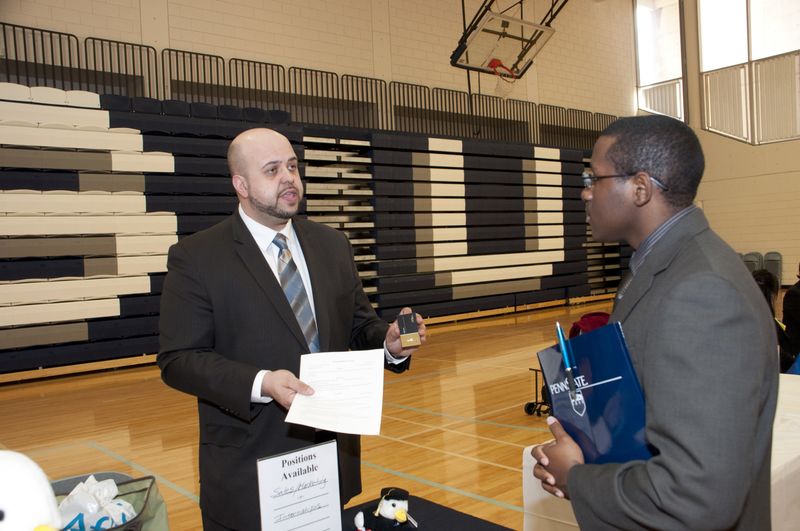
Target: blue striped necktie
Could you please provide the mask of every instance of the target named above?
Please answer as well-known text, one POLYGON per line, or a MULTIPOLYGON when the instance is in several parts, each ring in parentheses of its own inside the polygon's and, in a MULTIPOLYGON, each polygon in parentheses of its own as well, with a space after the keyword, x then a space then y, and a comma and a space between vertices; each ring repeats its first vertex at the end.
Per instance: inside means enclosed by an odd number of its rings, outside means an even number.
POLYGON ((300 274, 288 248, 288 242, 283 234, 277 233, 273 242, 279 249, 277 267, 280 284, 294 313, 307 342, 310 352, 319 352, 319 342, 318 333, 313 312, 300 274))

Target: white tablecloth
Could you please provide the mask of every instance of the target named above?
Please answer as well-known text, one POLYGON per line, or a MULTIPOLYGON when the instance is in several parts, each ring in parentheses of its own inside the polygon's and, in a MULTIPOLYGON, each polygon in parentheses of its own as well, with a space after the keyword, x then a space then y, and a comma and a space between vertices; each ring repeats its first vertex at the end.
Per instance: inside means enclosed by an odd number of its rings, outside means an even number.
MULTIPOLYGON (((771 470, 771 481, 772 527, 773 531, 794 531, 800 528, 800 376, 781 375, 777 409, 774 425, 771 470)), ((552 496, 543 491, 539 483, 533 476, 534 461, 530 454, 532 446, 523 449, 523 473, 524 531, 570 531, 578 528, 569 502, 552 496)))

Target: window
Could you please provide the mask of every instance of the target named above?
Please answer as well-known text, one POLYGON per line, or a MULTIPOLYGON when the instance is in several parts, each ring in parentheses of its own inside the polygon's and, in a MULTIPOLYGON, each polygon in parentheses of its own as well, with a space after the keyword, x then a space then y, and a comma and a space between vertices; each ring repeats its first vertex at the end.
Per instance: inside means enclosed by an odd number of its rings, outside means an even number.
POLYGON ((636 34, 639 95, 639 108, 652 112, 669 115, 683 120, 683 92, 680 11, 680 0, 637 0, 635 4, 636 8, 636 34))

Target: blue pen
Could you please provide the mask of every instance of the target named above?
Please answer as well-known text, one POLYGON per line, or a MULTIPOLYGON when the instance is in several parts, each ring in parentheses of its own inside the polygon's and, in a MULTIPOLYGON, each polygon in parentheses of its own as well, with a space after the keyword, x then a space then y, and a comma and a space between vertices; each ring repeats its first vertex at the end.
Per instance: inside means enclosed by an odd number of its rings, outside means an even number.
POLYGON ((573 376, 568 347, 562 328, 559 322, 557 322, 556 327, 557 335, 565 367, 565 371, 567 376, 569 388, 569 395, 572 400, 576 400, 576 385, 573 376))

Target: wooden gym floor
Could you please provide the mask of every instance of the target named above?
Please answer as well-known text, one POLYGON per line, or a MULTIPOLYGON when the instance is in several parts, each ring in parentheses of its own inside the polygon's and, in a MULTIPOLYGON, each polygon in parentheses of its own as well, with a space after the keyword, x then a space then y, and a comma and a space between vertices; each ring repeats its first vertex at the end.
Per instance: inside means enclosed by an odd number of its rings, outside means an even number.
MULTIPOLYGON (((362 437, 362 470, 364 490, 350 505, 376 498, 382 486, 400 486, 410 493, 516 530, 523 528, 521 460, 523 447, 549 439, 544 417, 528 416, 522 408, 534 398, 534 375, 528 368, 537 366, 535 352, 555 342, 554 323, 559 320, 565 328, 587 311, 610 311, 610 301, 430 326, 429 342, 415 354, 411 370, 399 376, 386 371, 381 436, 362 437)), ((95 373, 0 385, 0 447, 25 453, 37 462, 52 480, 104 470, 118 471, 135 477, 153 475, 166 502, 172 531, 201 530, 198 496, 197 446, 198 432, 195 399, 163 385, 157 367, 150 365, 95 373)))

